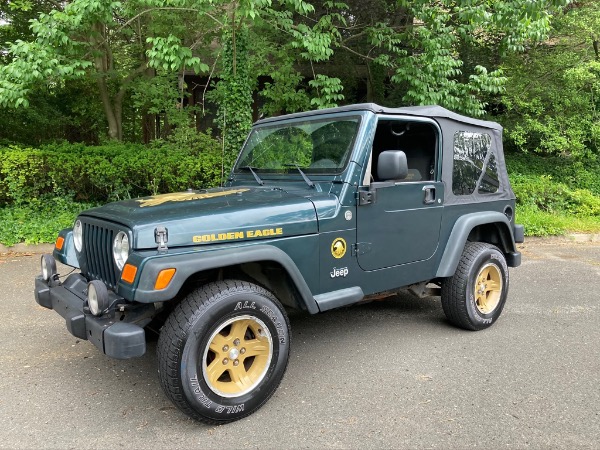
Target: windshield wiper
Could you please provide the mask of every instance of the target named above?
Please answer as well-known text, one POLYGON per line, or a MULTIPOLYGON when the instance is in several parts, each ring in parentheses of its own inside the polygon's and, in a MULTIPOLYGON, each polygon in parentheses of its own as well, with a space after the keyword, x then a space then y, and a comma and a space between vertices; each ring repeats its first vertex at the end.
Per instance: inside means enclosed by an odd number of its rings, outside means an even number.
POLYGON ((249 166, 243 166, 239 168, 242 169, 248 170, 251 172, 255 179, 257 183, 261 186, 265 185, 264 184, 263 180, 261 179, 255 171, 253 167, 249 166))
POLYGON ((309 187, 314 188, 315 186, 314 182, 311 181, 302 170, 300 167, 297 163, 293 163, 289 164, 282 164, 286 167, 295 167, 301 175, 302 177, 309 187))

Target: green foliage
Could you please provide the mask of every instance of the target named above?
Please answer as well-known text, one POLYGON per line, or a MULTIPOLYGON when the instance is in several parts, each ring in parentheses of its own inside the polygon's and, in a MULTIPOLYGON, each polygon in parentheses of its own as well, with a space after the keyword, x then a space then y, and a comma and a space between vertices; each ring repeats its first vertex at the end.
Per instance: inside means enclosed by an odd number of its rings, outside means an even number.
MULTIPOLYGON (((0 67, 0 106, 15 108, 28 105, 37 86, 56 86, 68 80, 85 78, 97 84, 96 103, 102 105, 110 138, 120 140, 123 136, 123 103, 135 80, 141 78, 151 78, 158 73, 172 75, 182 70, 204 71, 209 68, 203 61, 209 51, 199 44, 211 42, 213 31, 191 43, 189 31, 206 25, 207 19, 202 13, 207 2, 201 1, 180 2, 145 0, 125 2, 94 0, 75 0, 68 2, 53 2, 54 8, 40 13, 31 23, 31 36, 27 40, 15 39, 3 53, 8 63, 0 67), (192 45, 200 46, 194 53, 192 45)), ((164 101, 161 110, 166 110, 177 101, 179 94, 164 101)))
POLYGON ((82 211, 97 205, 90 203, 78 203, 62 197, 47 196, 25 205, 0 207, 0 221, 3 225, 0 229, 0 243, 9 246, 23 242, 27 244, 48 243, 54 242, 58 231, 73 224, 73 218, 82 211))
POLYGON ((51 183, 46 178, 42 177, 41 169, 44 164, 43 155, 41 151, 33 149, 29 149, 29 151, 22 151, 17 147, 10 147, 7 149, 3 149, 0 154, 1 161, 0 172, 0 200, 17 204, 21 204, 36 200, 39 195, 48 191, 51 187, 51 183))
POLYGON ((338 105, 338 103, 344 99, 344 95, 342 93, 343 87, 339 78, 333 78, 318 73, 313 80, 309 81, 309 85, 316 90, 316 96, 311 99, 311 105, 316 106, 318 109, 334 107, 338 105))
POLYGON ((147 77, 139 78, 132 83, 131 90, 131 100, 133 105, 136 109, 143 110, 150 114, 159 114, 163 112, 173 113, 181 103, 177 101, 181 93, 178 84, 178 80, 175 74, 167 73, 169 74, 160 74, 153 77, 147 77))
POLYGON ((86 51, 93 50, 90 46, 92 39, 88 40, 74 39, 73 34, 85 30, 90 37, 96 23, 112 23, 112 12, 119 4, 114 2, 88 1, 76 0, 67 4, 63 11, 54 9, 47 13, 40 13, 38 17, 31 22, 31 29, 35 37, 32 41, 15 40, 7 49, 12 62, 0 67, 0 105, 17 107, 29 105, 28 94, 35 83, 42 81, 61 80, 83 76, 92 65, 92 61, 84 57, 86 51))
POLYGON ((260 94, 265 99, 265 103, 261 109, 267 116, 277 115, 281 113, 291 113, 310 109, 310 100, 306 89, 300 87, 303 80, 302 75, 293 68, 292 60, 287 60, 271 73, 272 82, 266 82, 264 87, 260 94))
POLYGON ((28 146, 38 146, 48 142, 64 140, 97 144, 105 135, 106 124, 101 105, 95 101, 95 83, 91 80, 70 80, 50 87, 38 86, 32 90, 29 108, 0 108, 0 144, 18 143, 28 146))
POLYGON ((192 51, 189 47, 182 45, 181 39, 176 36, 170 34, 166 37, 159 36, 146 38, 146 42, 151 44, 151 48, 145 52, 149 58, 149 66, 157 69, 161 69, 174 72, 183 68, 193 68, 196 73, 209 71, 209 67, 204 63, 202 63, 198 57, 192 56, 192 51))
POLYGON ((323 107, 334 106, 343 99, 341 80, 318 73, 310 83, 315 95, 311 98, 309 91, 301 86, 304 78, 294 67, 299 58, 311 62, 325 61, 333 55, 333 46, 340 36, 335 23, 345 23, 342 15, 329 9, 341 10, 346 6, 342 3, 324 2, 323 6, 328 10, 303 23, 302 19, 315 13, 315 7, 310 3, 299 0, 282 0, 277 8, 271 6, 271 1, 247 1, 239 3, 227 18, 222 29, 220 58, 221 68, 215 90, 206 96, 218 105, 217 124, 223 138, 226 158, 231 163, 241 148, 252 123, 253 93, 260 75, 272 77, 273 82, 266 83, 262 96, 268 100, 263 110, 272 113, 297 111, 312 106, 323 107))
POLYGON ((57 231, 72 224, 73 217, 82 210, 110 201, 161 193, 211 187, 219 184, 222 179, 220 144, 208 135, 199 133, 188 127, 178 127, 168 139, 154 141, 151 147, 137 144, 114 144, 92 147, 83 145, 61 144, 46 145, 38 149, 13 146, 0 147, 0 221, 3 225, 0 230, 0 242, 7 246, 22 242, 28 243, 53 242, 57 231))
POLYGON ((578 217, 569 215, 562 213, 553 213, 542 211, 534 207, 519 207, 516 213, 516 222, 525 225, 525 236, 545 236, 562 235, 568 232, 587 233, 600 233, 600 217, 596 216, 584 217, 578 217))
MULTIPOLYGON (((5 3, 11 25, 5 34, 12 42, 0 56, 8 62, 0 67, 0 105, 7 107, 28 106, 40 85, 59 86, 67 80, 82 79, 99 84, 97 105, 101 104, 107 120, 97 128, 107 127, 111 139, 123 139, 123 108, 131 97, 129 119, 140 124, 139 116, 150 113, 170 117, 183 96, 180 87, 173 89, 173 81, 180 72, 208 73, 208 61, 218 59, 220 65, 213 77, 220 80, 213 98, 220 108, 218 118, 227 131, 223 133, 227 156, 236 152, 249 126, 252 94, 259 77, 270 76, 262 96, 268 101, 262 110, 271 113, 337 105, 351 99, 352 90, 363 83, 359 68, 368 62, 371 89, 369 97, 390 105, 436 103, 469 115, 482 115, 489 99, 501 94, 507 85, 507 71, 499 70, 499 55, 528 49, 547 35, 552 12, 569 0, 498 0, 384 1, 352 2, 287 0, 210 1, 206 0, 139 0, 128 2, 89 0, 58 2, 22 0, 10 2, 5 3), (31 29, 25 33, 23 26, 32 16, 31 29)), ((549 139, 547 135, 560 136, 560 130, 569 129, 558 119, 531 123, 520 119, 511 134, 516 145, 537 145, 529 137, 531 129, 539 135, 540 148, 553 152, 569 144, 575 153, 583 151, 574 144, 581 137, 583 147, 597 138, 600 131, 593 120, 586 120, 589 133, 576 132, 564 139, 549 139)), ((595 94, 597 67, 590 63, 565 72, 565 81, 573 89, 595 94)), ((596 21, 579 16, 580 28, 593 35, 596 21)), ((570 10, 578 12, 582 1, 570 10)))
POLYGON ((517 221, 525 225, 527 236, 540 236, 562 234, 567 231, 590 232, 600 232, 600 167, 594 160, 554 157, 542 157, 532 154, 508 154, 506 158, 512 186, 517 198, 517 221))
POLYGON ((580 189, 584 189, 588 190, 594 194, 600 196, 600 165, 596 159, 585 159, 560 157, 556 156, 550 157, 542 157, 536 154, 525 154, 507 153, 506 160, 508 169, 510 176, 521 176, 535 178, 539 178, 545 176, 549 176, 553 183, 560 183, 566 185, 570 190, 580 189))
POLYGON ((473 53, 485 47, 499 53, 522 51, 527 43, 542 40, 549 31, 550 11, 567 2, 549 0, 533 2, 527 0, 507 1, 467 0, 444 0, 436 2, 420 0, 398 2, 399 12, 407 18, 402 27, 395 27, 379 22, 368 28, 370 43, 380 49, 380 54, 375 57, 376 62, 393 70, 392 81, 404 87, 402 101, 408 104, 438 104, 472 116, 484 115, 487 97, 503 92, 507 79, 500 70, 489 70, 481 65, 474 65, 471 73, 465 73, 464 52, 473 53))
POLYGON ((222 62, 221 79, 216 85, 215 90, 208 96, 219 105, 217 116, 217 122, 224 141, 224 152, 226 156, 226 169, 229 170, 235 158, 239 152, 252 125, 252 95, 254 83, 248 71, 248 30, 245 26, 238 30, 234 29, 225 31, 222 38, 222 62))
POLYGON ((522 152, 532 151, 540 154, 570 156, 584 159, 600 153, 600 118, 598 112, 600 93, 600 63, 593 46, 598 44, 596 34, 600 26, 600 15, 596 2, 582 1, 573 5, 554 19, 550 40, 529 49, 523 58, 508 58, 504 63, 506 73, 510 75, 506 91, 502 98, 504 114, 498 118, 506 127, 507 145, 522 152))
POLYGON ((0 148, 0 204, 28 205, 48 196, 58 195, 84 202, 104 202, 165 192, 179 191, 189 188, 202 188, 217 185, 221 179, 221 151, 218 142, 206 135, 196 133, 192 130, 181 130, 168 140, 158 140, 150 147, 134 144, 116 144, 96 147, 62 144, 48 145, 39 149, 12 147, 0 148))
POLYGON ((557 213, 561 212, 580 217, 596 216, 600 216, 600 195, 595 195, 587 189, 572 189, 562 183, 554 181, 551 176, 547 175, 537 176, 527 176, 513 175, 511 178, 511 183, 517 197, 517 205, 532 207, 542 211, 553 213, 557 213))
MULTIPOLYGON (((74 0, 66 3, 54 2, 54 8, 41 8, 37 17, 31 21, 31 35, 19 40, 20 34, 12 33, 16 38, 2 54, 9 63, 0 67, 0 106, 13 107, 29 106, 34 88, 39 84, 52 85, 76 78, 85 78, 98 82, 98 99, 103 105, 109 137, 120 141, 123 137, 123 106, 127 96, 133 94, 133 105, 143 114, 157 110, 169 117, 173 105, 184 96, 169 89, 158 95, 157 91, 165 80, 152 80, 156 76, 170 78, 183 71, 207 72, 209 67, 206 63, 220 35, 222 47, 215 52, 222 53, 222 69, 218 76, 221 80, 214 98, 219 99, 219 118, 224 126, 229 121, 228 131, 223 133, 227 156, 237 152, 250 123, 252 95, 258 75, 248 73, 250 52, 261 57, 254 66, 270 66, 269 57, 281 47, 295 48, 296 57, 311 61, 326 61, 333 53, 333 46, 340 36, 334 23, 345 21, 341 14, 334 12, 308 18, 316 10, 312 4, 301 0, 283 0, 274 6, 270 0, 219 1, 197 0, 138 0, 131 2, 92 0, 74 0), (256 51, 248 47, 249 26, 255 35, 267 33, 272 38, 256 51)), ((29 11, 33 5, 27 0, 11 3, 11 7, 29 11)), ((339 90, 325 95, 321 105, 339 97, 339 90)), ((326 8, 338 10, 344 7, 343 3, 323 2, 326 8)), ((280 90, 271 90, 270 97, 278 97, 280 90)), ((323 90, 336 87, 328 82, 323 85, 323 90)), ((288 100, 277 98, 278 103, 291 104, 288 100)))

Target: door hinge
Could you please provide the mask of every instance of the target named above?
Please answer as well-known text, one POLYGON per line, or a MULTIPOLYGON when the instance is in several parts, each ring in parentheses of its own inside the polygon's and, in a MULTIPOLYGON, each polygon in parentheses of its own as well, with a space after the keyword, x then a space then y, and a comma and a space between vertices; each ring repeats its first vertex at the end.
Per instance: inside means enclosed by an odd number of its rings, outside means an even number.
POLYGON ((365 205, 372 204, 376 202, 376 192, 374 189, 373 191, 369 190, 370 191, 359 191, 358 194, 358 205, 360 206, 365 205))
POLYGON ((360 243, 356 243, 352 245, 352 255, 355 256, 363 255, 370 252, 371 250, 371 243, 366 242, 362 242, 360 243))

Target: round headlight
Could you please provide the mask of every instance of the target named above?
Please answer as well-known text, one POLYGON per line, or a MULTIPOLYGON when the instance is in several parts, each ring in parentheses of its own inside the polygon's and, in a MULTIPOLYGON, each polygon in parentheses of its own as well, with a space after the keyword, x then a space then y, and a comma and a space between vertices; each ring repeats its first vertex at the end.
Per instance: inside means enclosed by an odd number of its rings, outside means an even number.
POLYGON ((92 280, 88 285, 88 297, 87 295, 88 306, 92 314, 97 316, 101 314, 108 308, 108 293, 106 287, 102 282, 97 280, 92 280))
POLYGON ((83 236, 83 229, 82 224, 80 220, 76 220, 76 221, 73 228, 73 235, 74 243, 75 247, 78 252, 81 252, 82 248, 83 236))
POLYGON ((116 264, 119 270, 122 270, 125 263, 129 255, 129 251, 130 249, 128 237, 126 233, 120 231, 116 236, 113 242, 113 256, 116 264))

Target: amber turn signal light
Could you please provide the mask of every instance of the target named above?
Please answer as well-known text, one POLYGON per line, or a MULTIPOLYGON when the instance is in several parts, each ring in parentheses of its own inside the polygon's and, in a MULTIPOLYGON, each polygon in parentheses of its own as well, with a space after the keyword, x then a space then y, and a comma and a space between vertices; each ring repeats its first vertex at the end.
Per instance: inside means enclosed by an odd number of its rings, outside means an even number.
POLYGON ((171 281, 176 271, 176 268, 171 268, 167 269, 164 269, 160 271, 157 277, 154 288, 155 290, 159 290, 163 289, 167 287, 171 281))
POLYGON ((62 250, 64 243, 64 237, 60 236, 56 239, 55 246, 55 248, 60 251, 61 250, 62 250))
POLYGON ((121 275, 121 279, 126 282, 132 284, 135 278, 137 271, 137 267, 130 264, 125 264, 121 275))

